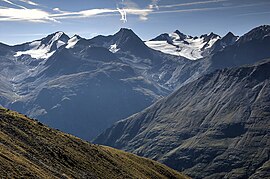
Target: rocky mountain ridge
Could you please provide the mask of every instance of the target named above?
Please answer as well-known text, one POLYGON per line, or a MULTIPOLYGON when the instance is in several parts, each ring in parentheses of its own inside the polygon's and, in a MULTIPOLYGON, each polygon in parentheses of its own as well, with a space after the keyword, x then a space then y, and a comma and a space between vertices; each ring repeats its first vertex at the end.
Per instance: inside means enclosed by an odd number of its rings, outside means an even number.
POLYGON ((95 140, 95 143, 103 144, 127 151, 159 161, 177 170, 185 173, 194 178, 266 178, 270 177, 269 159, 270 153, 269 147, 270 143, 270 133, 269 129, 270 115, 269 111, 270 101, 269 91, 270 85, 270 60, 266 60, 250 66, 246 66, 229 69, 218 70, 202 77, 182 87, 172 94, 139 113, 135 114, 124 120, 118 122, 108 129, 95 140))

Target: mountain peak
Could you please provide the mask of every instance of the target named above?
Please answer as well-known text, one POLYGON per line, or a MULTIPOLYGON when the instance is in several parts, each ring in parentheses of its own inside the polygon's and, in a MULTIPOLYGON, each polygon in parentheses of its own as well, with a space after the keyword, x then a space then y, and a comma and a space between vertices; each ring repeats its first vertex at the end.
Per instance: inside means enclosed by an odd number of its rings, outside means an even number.
POLYGON ((258 32, 256 33, 260 32, 265 33, 270 33, 270 25, 263 25, 258 27, 257 27, 251 30, 249 33, 251 33, 254 32, 252 33, 258 32))
POLYGON ((164 33, 150 40, 151 41, 170 41, 171 42, 172 41, 168 33, 164 33))
POLYGON ((185 35, 185 34, 179 31, 180 30, 176 30, 173 32, 179 35, 185 35))
POLYGON ((56 44, 54 43, 59 42, 58 46, 60 46, 61 43, 62 45, 66 43, 67 43, 70 38, 70 37, 63 32, 62 31, 58 31, 56 32, 51 34, 42 39, 41 38, 41 43, 44 44, 52 46, 52 44, 56 44))
POLYGON ((113 35, 114 40, 115 39, 119 39, 117 40, 119 45, 124 42, 131 41, 129 40, 136 41, 142 41, 131 29, 123 28, 121 28, 117 33, 113 35))
POLYGON ((231 32, 228 32, 224 37, 238 37, 236 36, 231 32))
POLYGON ((82 37, 77 34, 74 35, 70 38, 74 38, 81 39, 82 37))
POLYGON ((121 28, 117 33, 112 36, 111 45, 116 45, 117 47, 118 48, 122 50, 120 51, 128 51, 139 57, 148 58, 151 54, 149 50, 149 49, 139 37, 130 29, 125 28, 121 28))
POLYGON ((178 30, 176 30, 173 32, 179 36, 181 40, 186 39, 188 36, 178 30))
POLYGON ((220 36, 212 32, 210 33, 201 35, 200 38, 204 38, 211 39, 220 37, 220 36))
POLYGON ((229 44, 233 44, 238 38, 238 36, 235 36, 232 32, 228 32, 224 37, 222 37, 221 41, 226 44, 229 45, 229 44))
POLYGON ((67 43, 66 47, 67 49, 72 48, 83 38, 76 34, 70 38, 67 43))
POLYGON ((118 34, 129 36, 137 36, 133 31, 133 30, 126 28, 122 28, 114 35, 120 35, 118 34))
POLYGON ((119 32, 120 31, 132 31, 132 29, 128 28, 120 28, 119 32))
POLYGON ((239 43, 250 41, 255 39, 258 40, 262 39, 268 36, 269 38, 270 34, 270 25, 263 25, 258 27, 257 27, 253 29, 247 33, 242 36, 239 41, 239 43))
POLYGON ((54 33, 49 35, 49 36, 46 37, 51 37, 51 39, 58 40, 62 40, 66 41, 66 39, 70 39, 71 38, 62 31, 58 31, 54 33))

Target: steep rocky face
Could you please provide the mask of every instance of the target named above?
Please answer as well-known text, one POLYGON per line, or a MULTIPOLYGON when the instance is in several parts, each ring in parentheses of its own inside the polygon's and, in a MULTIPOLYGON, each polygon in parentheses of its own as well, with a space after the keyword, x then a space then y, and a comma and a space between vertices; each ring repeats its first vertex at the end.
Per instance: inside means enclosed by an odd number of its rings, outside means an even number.
POLYGON ((210 68, 215 69, 219 69, 225 67, 223 66, 230 67, 234 67, 246 64, 251 64, 257 62, 257 61, 262 59, 269 58, 270 36, 270 26, 261 26, 252 30, 238 39, 234 44, 229 46, 223 50, 216 53, 211 57, 210 62, 211 63, 210 68))
POLYGON ((164 33, 150 40, 151 41, 167 41, 168 43, 172 43, 172 40, 169 34, 168 33, 164 33))
POLYGON ((6 55, 9 51, 10 53, 11 47, 5 44, 1 43, 0 44, 0 53, 1 57, 2 55, 6 55))
POLYGON ((128 52, 129 54, 134 55, 141 58, 151 58, 152 56, 151 50, 147 47, 141 39, 130 29, 128 29, 122 28, 122 29, 112 36, 97 36, 92 39, 88 40, 95 45, 104 46, 102 47, 108 48, 112 50, 115 48, 115 52, 119 51, 120 52, 128 52))
POLYGON ((47 127, 41 123, 16 112, 0 108, 0 172, 2 178, 109 178, 165 178, 183 179, 188 177, 177 172, 159 163, 108 147, 94 145, 75 137, 47 127))
POLYGON ((218 70, 184 86, 171 95, 159 101, 145 110, 115 124, 96 139, 94 143, 104 144, 135 153, 139 155, 157 160, 173 168, 183 172, 194 178, 255 178, 259 177, 264 178, 270 177, 269 169, 270 143, 269 129, 270 123, 270 96, 269 92, 270 88, 270 59, 255 65, 231 69, 218 70))
POLYGON ((221 37, 223 38, 217 40, 213 45, 206 53, 209 54, 213 54, 217 53, 217 52, 222 50, 231 45, 235 44, 235 43, 238 39, 239 37, 234 35, 232 32, 227 33, 224 37, 221 37))

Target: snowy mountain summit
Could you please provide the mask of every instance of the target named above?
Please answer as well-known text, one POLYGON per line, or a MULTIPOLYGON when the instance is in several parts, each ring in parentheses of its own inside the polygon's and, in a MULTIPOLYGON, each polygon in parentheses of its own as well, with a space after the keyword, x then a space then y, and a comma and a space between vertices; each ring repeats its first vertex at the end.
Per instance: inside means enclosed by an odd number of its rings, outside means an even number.
POLYGON ((187 35, 186 35, 178 30, 174 32, 169 34, 167 33, 162 34, 155 38, 146 42, 145 42, 147 46, 151 48, 162 52, 168 54, 185 57, 191 60, 196 60, 204 57, 208 55, 211 51, 211 47, 221 38, 219 35, 212 33, 202 35, 199 37, 196 36, 194 37, 187 35))
POLYGON ((68 42, 70 38, 63 32, 57 32, 52 34, 51 34, 46 37, 41 39, 42 40, 38 40, 31 42, 26 43, 19 45, 17 45, 17 50, 15 56, 15 57, 19 57, 23 55, 29 55, 32 57, 30 58, 41 59, 46 59, 53 55, 56 50, 60 47, 64 45, 68 42))

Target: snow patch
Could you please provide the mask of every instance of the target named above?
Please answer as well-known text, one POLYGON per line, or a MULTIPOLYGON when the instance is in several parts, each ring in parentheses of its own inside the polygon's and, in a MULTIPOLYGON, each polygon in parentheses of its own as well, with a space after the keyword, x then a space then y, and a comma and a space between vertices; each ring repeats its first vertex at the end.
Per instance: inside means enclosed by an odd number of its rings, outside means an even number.
POLYGON ((52 56, 55 51, 49 52, 48 53, 48 49, 44 48, 46 49, 42 49, 43 48, 39 49, 36 49, 24 51, 20 51, 16 52, 17 53, 13 56, 18 57, 22 55, 29 55, 32 57, 30 58, 41 59, 46 59, 52 56))
POLYGON ((113 53, 115 53, 121 49, 119 49, 117 48, 117 44, 114 44, 110 46, 109 50, 113 53))
POLYGON ((74 48, 74 47, 77 43, 79 40, 77 37, 78 36, 76 36, 72 37, 72 38, 68 40, 66 48, 68 49, 73 48, 74 48))

